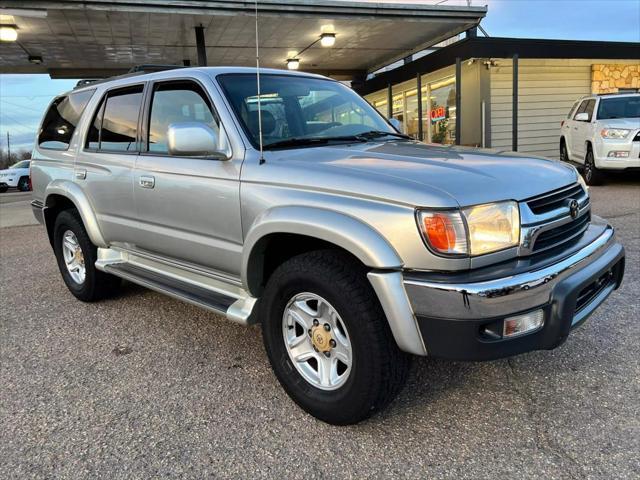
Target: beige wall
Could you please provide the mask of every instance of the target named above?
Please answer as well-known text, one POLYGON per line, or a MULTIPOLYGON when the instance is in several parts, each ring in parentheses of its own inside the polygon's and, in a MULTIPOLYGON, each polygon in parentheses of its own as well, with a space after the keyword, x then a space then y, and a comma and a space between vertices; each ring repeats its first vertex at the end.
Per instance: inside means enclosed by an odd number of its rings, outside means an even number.
MULTIPOLYGON (((519 64, 519 99, 518 152, 558 158, 560 123, 565 118, 574 102, 580 97, 591 93, 592 81, 592 65, 613 63, 621 65, 635 65, 638 61, 623 61, 559 59, 520 59, 519 64)), ((499 65, 490 69, 490 99, 491 147, 511 149, 512 113, 512 59, 496 59, 499 65)))

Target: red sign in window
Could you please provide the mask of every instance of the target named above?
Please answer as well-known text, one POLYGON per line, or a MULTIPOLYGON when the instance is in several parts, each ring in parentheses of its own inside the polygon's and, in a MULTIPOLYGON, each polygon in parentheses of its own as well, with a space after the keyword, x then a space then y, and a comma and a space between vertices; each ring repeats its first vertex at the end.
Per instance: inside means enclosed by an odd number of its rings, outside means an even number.
POLYGON ((443 106, 439 106, 431 110, 430 115, 431 121, 434 122, 444 119, 446 116, 446 108, 443 106))

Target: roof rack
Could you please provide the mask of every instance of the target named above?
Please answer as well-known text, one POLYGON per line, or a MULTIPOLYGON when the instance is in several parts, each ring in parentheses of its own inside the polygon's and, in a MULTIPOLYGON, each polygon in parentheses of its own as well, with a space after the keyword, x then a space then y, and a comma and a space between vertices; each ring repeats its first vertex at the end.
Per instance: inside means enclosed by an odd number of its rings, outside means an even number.
POLYGON ((128 73, 150 73, 182 68, 186 68, 182 65, 168 64, 164 65, 162 64, 142 64, 131 67, 128 73))
POLYGON ((149 64, 144 64, 140 65, 137 65, 130 68, 127 73, 108 77, 101 79, 85 79, 78 81, 73 89, 79 89, 90 85, 99 84, 118 79, 131 77, 151 73, 183 68, 187 68, 181 65, 171 65, 149 64))

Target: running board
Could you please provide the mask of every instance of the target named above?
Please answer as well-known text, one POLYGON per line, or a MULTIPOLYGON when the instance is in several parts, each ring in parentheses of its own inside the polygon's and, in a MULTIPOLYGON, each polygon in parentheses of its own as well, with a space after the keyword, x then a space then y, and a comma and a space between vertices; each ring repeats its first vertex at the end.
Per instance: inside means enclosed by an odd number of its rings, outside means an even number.
POLYGON ((225 284, 219 280, 189 271, 180 272, 175 266, 164 265, 156 260, 152 260, 129 253, 112 249, 99 249, 96 268, 145 287, 184 301, 225 316, 230 320, 245 325, 256 323, 255 317, 252 313, 257 299, 248 295, 240 288, 233 285, 225 284))

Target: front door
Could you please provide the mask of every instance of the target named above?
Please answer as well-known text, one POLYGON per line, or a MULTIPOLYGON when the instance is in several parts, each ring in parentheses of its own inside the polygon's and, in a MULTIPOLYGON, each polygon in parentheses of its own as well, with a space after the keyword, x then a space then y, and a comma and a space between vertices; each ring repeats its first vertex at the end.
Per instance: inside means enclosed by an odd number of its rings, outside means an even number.
POLYGON ((592 126, 591 122, 593 118, 593 113, 595 105, 595 99, 590 99, 582 102, 582 103, 574 115, 572 135, 571 134, 573 160, 583 164, 586 153, 586 142, 590 135, 592 126), (588 113, 588 120, 582 121, 575 120, 575 116, 579 113, 588 113))
POLYGON ((173 80, 155 83, 150 86, 145 113, 143 150, 137 160, 134 175, 134 193, 139 223, 136 244, 138 248, 173 259, 213 269, 235 277, 240 275, 242 244, 239 193, 241 158, 226 160, 210 158, 193 158, 169 155, 167 134, 170 124, 186 122, 202 122, 220 133, 220 121, 210 99, 200 84, 193 80, 173 80))

